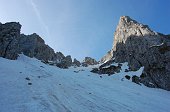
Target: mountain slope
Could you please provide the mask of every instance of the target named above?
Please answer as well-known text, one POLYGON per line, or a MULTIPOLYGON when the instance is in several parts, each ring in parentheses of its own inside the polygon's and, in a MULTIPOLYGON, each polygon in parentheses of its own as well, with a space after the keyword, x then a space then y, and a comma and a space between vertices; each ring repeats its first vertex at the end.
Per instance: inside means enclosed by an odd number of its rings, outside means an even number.
MULTIPOLYGON (((123 72, 110 76, 104 75, 101 77, 98 75, 91 73, 90 71, 93 66, 90 67, 70 68, 67 70, 60 69, 54 66, 47 65, 36 59, 27 57, 21 54, 17 60, 11 60, 0 58, 0 108, 0 112, 93 112, 141 112, 145 111, 150 112, 165 112, 169 111, 170 100, 170 93, 167 91, 159 89, 153 89, 142 86, 132 83, 126 79, 122 79, 127 73, 123 72)), ((128 75, 137 74, 141 74, 141 70, 136 72, 129 72, 128 75)), ((123 69, 126 67, 126 62, 123 69)))

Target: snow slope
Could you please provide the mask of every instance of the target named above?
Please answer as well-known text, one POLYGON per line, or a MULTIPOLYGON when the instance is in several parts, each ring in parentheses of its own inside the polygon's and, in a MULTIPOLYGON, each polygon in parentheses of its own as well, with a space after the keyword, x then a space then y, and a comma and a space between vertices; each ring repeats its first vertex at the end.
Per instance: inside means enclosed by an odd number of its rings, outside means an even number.
MULTIPOLYGON (((18 60, 11 60, 0 58, 0 112, 166 112, 170 111, 170 92, 160 89, 148 88, 144 86, 140 86, 129 81, 125 79, 121 80, 124 75, 129 74, 138 74, 142 71, 140 70, 136 72, 127 73, 123 72, 111 76, 103 75, 102 78, 99 75, 89 72, 91 68, 71 68, 67 70, 60 69, 54 66, 45 65, 38 60, 33 58, 29 58, 21 54, 18 60), (28 85, 29 82, 33 85, 28 85)), ((126 67, 126 63, 122 66, 126 67)))

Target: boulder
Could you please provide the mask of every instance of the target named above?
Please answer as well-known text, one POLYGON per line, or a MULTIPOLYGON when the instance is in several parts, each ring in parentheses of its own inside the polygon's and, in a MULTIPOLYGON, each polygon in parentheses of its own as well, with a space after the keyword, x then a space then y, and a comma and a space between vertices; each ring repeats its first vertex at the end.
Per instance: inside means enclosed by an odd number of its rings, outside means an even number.
POLYGON ((121 69, 121 66, 110 65, 110 66, 105 67, 93 68, 93 70, 91 70, 91 72, 99 74, 106 74, 111 75, 117 73, 119 73, 121 69))
POLYGON ((125 78, 129 80, 130 80, 131 77, 129 75, 125 75, 125 78))
POLYGON ((138 76, 134 75, 133 77, 132 75, 132 82, 133 82, 140 85, 140 78, 138 76))
POLYGON ((70 55, 69 55, 64 58, 65 63, 68 67, 72 66, 72 59, 70 55))

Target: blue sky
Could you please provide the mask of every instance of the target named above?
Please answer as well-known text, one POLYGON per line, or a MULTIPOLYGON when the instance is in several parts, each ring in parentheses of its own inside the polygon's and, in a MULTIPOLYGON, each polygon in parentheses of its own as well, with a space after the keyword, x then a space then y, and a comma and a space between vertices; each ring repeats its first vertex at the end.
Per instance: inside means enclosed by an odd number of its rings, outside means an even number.
POLYGON ((75 57, 81 60, 86 56, 90 56, 99 60, 107 51, 111 49, 113 41, 113 35, 119 20, 120 16, 127 15, 136 20, 142 23, 149 25, 152 30, 166 34, 170 34, 170 0, 0 0, 0 22, 5 23, 5 22, 16 21, 21 23, 22 27, 21 32, 27 34, 37 33, 45 40, 46 44, 50 46, 56 51, 61 51, 66 55, 70 54, 73 58, 75 57))

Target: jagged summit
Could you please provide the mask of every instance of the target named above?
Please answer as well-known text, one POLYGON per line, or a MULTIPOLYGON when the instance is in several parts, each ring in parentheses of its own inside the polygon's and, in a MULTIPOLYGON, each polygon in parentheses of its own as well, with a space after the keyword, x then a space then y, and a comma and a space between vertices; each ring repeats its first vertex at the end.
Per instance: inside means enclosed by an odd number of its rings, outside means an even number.
POLYGON ((128 38, 133 36, 134 37, 142 37, 149 36, 147 37, 155 36, 159 36, 159 33, 156 32, 150 29, 148 25, 143 25, 145 24, 140 23, 128 16, 121 16, 115 32, 114 35, 113 45, 111 50, 109 51, 108 52, 101 60, 101 62, 104 62, 113 58, 114 56, 113 52, 116 51, 117 45, 117 44, 121 43, 125 43, 128 38))
POLYGON ((140 23, 135 20, 132 19, 128 16, 121 16, 114 35, 114 40, 113 51, 116 51, 116 44, 119 43, 123 43, 121 42, 125 43, 125 41, 126 41, 128 37, 133 36, 144 36, 159 35, 156 32, 151 30, 148 25, 144 25, 140 23))
POLYGON ((140 67, 144 67, 143 76, 137 79, 139 81, 145 85, 151 87, 156 87, 168 90, 170 90, 170 61, 169 62, 170 56, 170 38, 167 38, 167 36, 153 31, 146 25, 141 24, 127 16, 121 16, 118 25, 114 34, 114 38, 113 45, 112 49, 101 59, 101 62, 107 62, 111 60, 118 63, 128 62, 129 70, 135 71, 139 69, 140 67))
POLYGON ((127 23, 131 22, 135 23, 139 23, 135 20, 134 20, 128 16, 121 16, 120 19, 120 21, 127 23))
POLYGON ((130 25, 131 26, 135 25, 144 29, 146 29, 151 32, 152 32, 156 33, 150 29, 148 25, 143 25, 145 24, 140 23, 128 16, 121 16, 119 22, 118 26, 123 26, 123 25, 127 27, 129 26, 130 29, 130 25))

